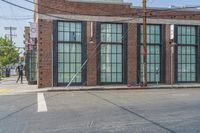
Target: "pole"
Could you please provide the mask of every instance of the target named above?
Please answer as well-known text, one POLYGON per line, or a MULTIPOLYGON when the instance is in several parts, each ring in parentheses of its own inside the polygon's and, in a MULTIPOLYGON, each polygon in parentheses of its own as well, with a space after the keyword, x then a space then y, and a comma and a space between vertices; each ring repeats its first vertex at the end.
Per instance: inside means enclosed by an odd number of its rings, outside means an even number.
POLYGON ((12 29, 10 27, 10 39, 12 44, 13 42, 12 39, 13 41, 12 36, 12 29))
POLYGON ((147 6, 146 8, 147 1, 145 0, 143 0, 143 14, 144 12, 143 17, 143 42, 144 56, 144 60, 143 58, 144 62, 144 78, 143 76, 144 79, 143 80, 144 86, 147 86, 147 6))
POLYGON ((171 88, 173 88, 174 78, 175 80, 174 75, 174 65, 175 67, 174 63, 175 59, 174 58, 174 51, 176 44, 177 43, 172 42, 171 47, 171 88))
POLYGON ((8 35, 10 38, 11 43, 13 44, 13 37, 17 35, 13 34, 13 31, 18 29, 15 27, 5 27, 5 30, 9 30, 9 34, 8 35))

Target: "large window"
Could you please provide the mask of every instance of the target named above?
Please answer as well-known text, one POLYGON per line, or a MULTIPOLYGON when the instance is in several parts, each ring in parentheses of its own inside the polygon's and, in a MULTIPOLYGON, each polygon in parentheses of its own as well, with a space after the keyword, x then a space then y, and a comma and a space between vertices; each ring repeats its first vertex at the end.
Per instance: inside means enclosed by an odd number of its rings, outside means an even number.
MULTIPOLYGON (((162 45, 161 34, 162 36, 161 26, 159 25, 148 25, 147 28, 147 81, 150 82, 161 82, 161 53, 162 45)), ((143 56, 144 52, 143 47, 143 25, 140 25, 140 74, 139 72, 140 81, 143 81, 144 75, 144 67, 143 56)))
POLYGON ((176 51, 177 55, 177 81, 180 82, 195 82, 196 80, 196 50, 197 44, 196 31, 196 27, 194 26, 177 26, 177 53, 176 51))
POLYGON ((114 24, 102 23, 100 27, 101 29, 101 37, 100 56, 100 60, 101 58, 100 65, 100 82, 103 83, 122 83, 123 81, 123 39, 122 34, 123 36, 123 31, 122 24, 114 24))
POLYGON ((75 79, 74 79, 72 83, 78 84, 76 83, 82 83, 82 71, 80 71, 80 70, 82 63, 82 24, 79 22, 58 22, 58 53, 57 51, 58 57, 58 80, 57 82, 61 84, 65 84, 70 82, 73 76, 78 72, 79 72, 75 79))

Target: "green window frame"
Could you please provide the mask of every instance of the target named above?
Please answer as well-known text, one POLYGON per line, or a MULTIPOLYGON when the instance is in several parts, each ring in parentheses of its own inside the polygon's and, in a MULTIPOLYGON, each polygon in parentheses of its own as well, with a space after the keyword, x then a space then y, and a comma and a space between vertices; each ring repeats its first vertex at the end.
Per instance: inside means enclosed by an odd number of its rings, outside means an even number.
POLYGON ((57 76, 58 76, 57 80, 58 84, 65 84, 69 83, 74 76, 77 72, 79 72, 77 76, 75 78, 72 82, 72 84, 81 84, 83 80, 82 75, 83 73, 81 69, 80 73, 79 71, 82 65, 82 48, 83 50, 82 41, 82 23, 80 22, 71 22, 59 21, 57 27, 58 25, 58 30, 57 37, 58 35, 57 50, 57 76))
POLYGON ((190 26, 178 25, 176 29, 177 31, 177 52, 176 56, 177 60, 176 65, 176 81, 179 82, 196 82, 197 80, 197 70, 196 68, 197 64, 196 60, 197 54, 196 49, 197 51, 197 27, 195 26, 190 26))
MULTIPOLYGON (((147 25, 147 82, 152 83, 160 82, 162 81, 161 76, 161 69, 162 71, 161 64, 161 58, 163 45, 162 42, 162 27, 163 26, 154 24, 151 24, 147 25)), ((140 60, 139 65, 140 63, 139 80, 141 82, 143 82, 144 74, 144 63, 143 59, 144 55, 143 44, 143 25, 140 25, 140 60)))
POLYGON ((101 45, 100 46, 100 83, 107 84, 111 84, 115 83, 115 84, 119 83, 119 84, 123 83, 123 24, 111 23, 101 23, 100 26, 100 36, 101 34, 100 41, 101 45))

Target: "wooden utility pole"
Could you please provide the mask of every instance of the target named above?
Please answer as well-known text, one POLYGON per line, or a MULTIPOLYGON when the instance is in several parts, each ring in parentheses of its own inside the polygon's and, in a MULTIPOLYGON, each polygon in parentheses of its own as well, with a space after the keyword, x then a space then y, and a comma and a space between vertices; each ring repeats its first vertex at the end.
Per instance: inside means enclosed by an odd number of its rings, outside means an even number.
POLYGON ((9 34, 6 35, 9 36, 11 43, 13 43, 13 37, 16 37, 18 35, 14 34, 13 35, 13 31, 17 30, 17 28, 15 27, 4 27, 6 28, 4 29, 9 31, 9 34))
POLYGON ((144 56, 144 60, 143 58, 144 62, 144 75, 143 73, 144 77, 143 76, 144 79, 143 80, 144 86, 147 86, 147 6, 146 8, 147 1, 145 0, 143 0, 143 42, 144 56))

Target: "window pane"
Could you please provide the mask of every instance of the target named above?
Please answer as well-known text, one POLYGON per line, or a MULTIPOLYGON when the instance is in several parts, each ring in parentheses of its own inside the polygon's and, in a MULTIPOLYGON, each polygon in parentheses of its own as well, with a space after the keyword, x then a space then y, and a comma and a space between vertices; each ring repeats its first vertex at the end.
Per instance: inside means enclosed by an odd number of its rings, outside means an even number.
POLYGON ((69 63, 65 63, 64 68, 64 72, 70 72, 70 67, 69 63))
POLYGON ((117 41, 118 43, 122 43, 122 35, 121 34, 117 34, 117 41))
POLYGON ((63 41, 64 39, 64 37, 63 32, 58 32, 58 41, 63 41))
POLYGON ((64 58, 63 60, 63 53, 58 53, 58 62, 63 62, 64 58))
POLYGON ((101 73, 101 82, 105 82, 106 80, 106 73, 101 73))
POLYGON ((117 42, 117 35, 116 34, 112 34, 112 42, 117 42))
POLYGON ((122 73, 117 73, 117 82, 122 82, 122 73))
POLYGON ((66 83, 70 82, 71 78, 70 80, 70 73, 64 73, 64 82, 66 83))
POLYGON ((81 39, 81 33, 76 33, 76 41, 79 41, 80 43, 81 39))
POLYGON ((117 82, 117 73, 112 73, 112 82, 117 82))
POLYGON ((69 63, 70 61, 70 54, 68 53, 64 53, 64 61, 63 62, 69 63))
POLYGON ((70 52, 70 47, 69 49, 70 45, 71 44, 64 44, 64 52, 70 52))
POLYGON ((64 41, 69 41, 69 32, 64 32, 64 41))
POLYGON ((80 32, 80 34, 82 30, 81 29, 81 24, 80 23, 76 23, 76 32, 80 32))
POLYGON ((58 65, 58 72, 64 72, 63 65, 64 64, 60 63, 58 65))
POLYGON ((63 83, 64 79, 64 74, 62 73, 58 73, 58 83, 63 83))
POLYGON ((75 23, 70 23, 70 31, 71 31, 75 32, 76 30, 75 31, 76 25, 75 23))
POLYGON ((63 44, 58 44, 58 52, 63 52, 63 46, 64 48, 63 44))
POLYGON ((63 23, 64 22, 59 22, 58 25, 58 31, 63 31, 63 26, 64 28, 63 23))
POLYGON ((64 25, 64 31, 70 31, 70 27, 68 22, 65 22, 64 25))

